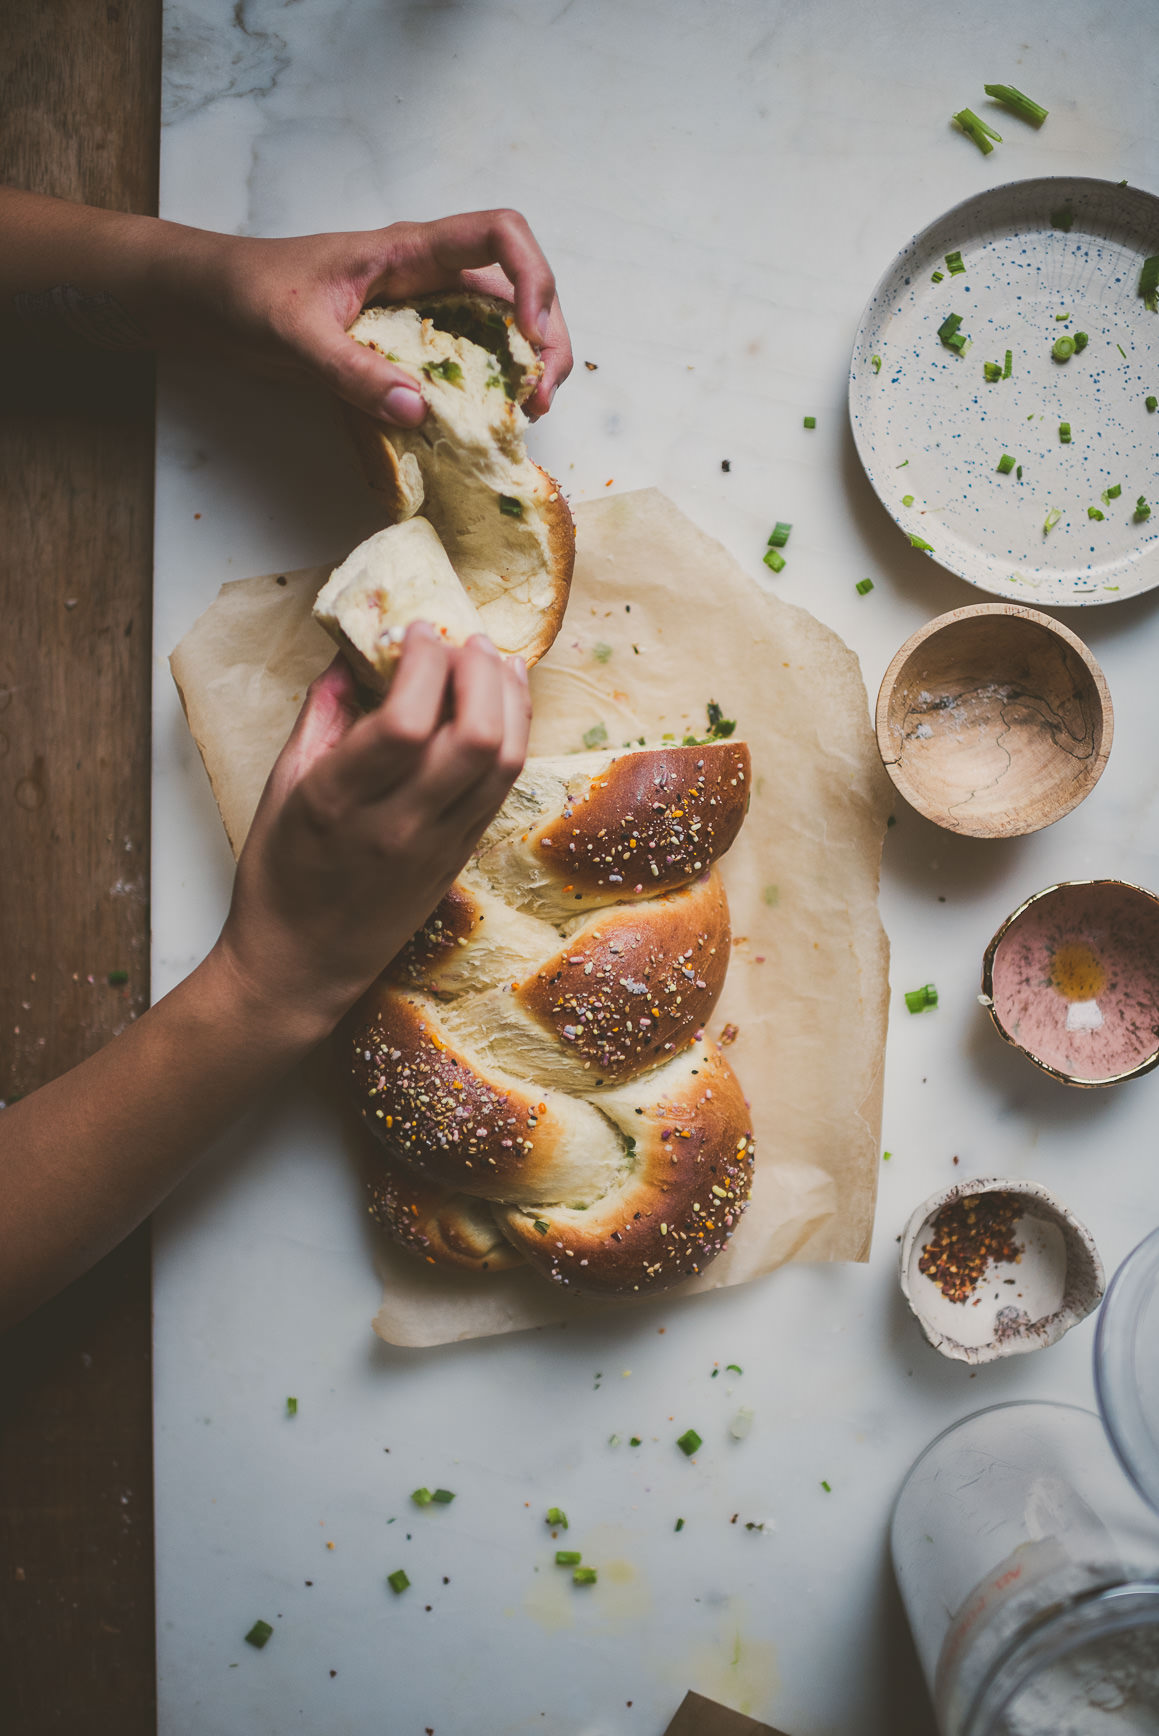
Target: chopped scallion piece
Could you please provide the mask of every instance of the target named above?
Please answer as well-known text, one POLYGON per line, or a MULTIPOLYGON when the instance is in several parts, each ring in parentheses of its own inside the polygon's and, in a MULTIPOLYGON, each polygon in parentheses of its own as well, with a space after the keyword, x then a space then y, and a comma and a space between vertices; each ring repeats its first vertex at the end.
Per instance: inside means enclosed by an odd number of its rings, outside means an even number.
POLYGON ((423 1486, 412 1491, 411 1499, 414 1504, 420 1507, 424 1507, 430 1504, 433 1499, 431 1491, 423 1486))
POLYGON ((675 1523, 674 1530, 675 1532, 679 1532, 684 1528, 685 1522, 684 1517, 678 1517, 675 1523))
POLYGON ((960 342, 956 345, 954 340, 958 340, 963 317, 955 313, 950 313, 938 328, 938 335, 942 343, 948 347, 960 347, 960 342))
POLYGON ((441 361, 424 364, 422 370, 429 378, 437 378, 461 388, 463 383, 462 369, 460 364, 454 360, 449 358, 441 361))
POLYGON ((533 1220, 533 1226, 538 1233, 545 1235, 549 1233, 550 1226, 546 1220, 537 1218, 533 1220))
POLYGON ((1055 360, 1062 362, 1068 361, 1075 352, 1076 347, 1074 338, 1068 334, 1063 334, 1054 341, 1052 348, 1052 354, 1055 360))
POLYGON ((1043 529, 1043 534, 1046 535, 1055 527, 1062 517, 1061 509, 1053 508, 1048 510, 1044 520, 1043 529))
POLYGON ((565 1550, 556 1550, 555 1555, 555 1564, 562 1566, 578 1566, 582 1559, 581 1551, 565 1550))
POLYGON ((1153 395, 1149 395, 1145 400, 1145 407, 1148 412, 1155 412, 1159 405, 1159 398, 1153 395))
POLYGON ((1002 142, 1001 136, 984 122, 969 108, 965 108, 952 116, 953 123, 976 144, 983 154, 990 154, 994 148, 991 141, 1002 142))
POLYGON ((593 1584, 597 1583, 597 1569, 590 1567, 577 1567, 572 1574, 573 1583, 578 1585, 593 1584))
POLYGON ((547 1510, 545 1518, 547 1524, 566 1530, 569 1528, 566 1513, 558 1507, 552 1507, 547 1510))
POLYGON ((1005 475, 1010 473, 1015 468, 1015 460, 1013 456, 1008 454, 1003 454, 998 461, 997 469, 999 473, 1005 475))
POLYGON ((1113 500, 1121 496, 1122 488, 1120 484, 1110 486, 1102 492, 1101 497, 1104 504, 1108 504, 1113 500))
POLYGON ((764 562, 773 572, 778 573, 783 569, 786 563, 784 558, 776 547, 769 547, 763 557, 764 562))
POLYGON ((1089 342, 1089 334, 1081 331, 1074 333, 1075 353, 1081 353, 1087 346, 1089 342))
POLYGON ((984 86, 985 93, 1003 105, 1020 118, 1037 127, 1047 118, 1048 110, 1012 86, 1003 84, 988 84, 984 86))
POLYGON ((639 1447, 642 1443, 642 1438, 634 1436, 629 1438, 629 1445, 632 1447, 639 1447))
POLYGON ((995 383, 1001 380, 1003 376, 1001 365, 997 363, 983 362, 983 368, 985 380, 989 383, 995 383))
POLYGON ((955 250, 945 256, 945 262, 949 272, 953 275, 966 273, 960 250, 955 250))
POLYGON ((1146 258, 1141 269, 1138 286, 1138 293, 1144 300, 1145 305, 1149 311, 1159 312, 1159 255, 1146 258))
POLYGON ((909 536, 909 540, 912 546, 919 550, 933 553, 933 548, 929 543, 912 532, 909 536))
POLYGON ((582 739, 584 747, 590 750, 606 744, 608 738, 606 725, 602 721, 595 724, 583 733, 582 739))
POLYGON ((1104 521, 1106 515, 1098 508, 1091 505, 1088 509, 1088 519, 1099 521, 1104 521))
POLYGON ((768 546, 780 549, 786 545, 792 530, 792 525, 778 520, 768 539, 768 546))
POLYGON ((857 582, 855 586, 856 592, 860 595, 864 595, 873 590, 874 586, 872 579, 866 578, 857 582))
POLYGON ((455 1493, 444 1488, 438 1488, 432 1494, 431 1499, 435 1504, 447 1505, 451 1504, 455 1498, 455 1493))
POLYGON ((1067 321, 1071 318, 1071 313, 1064 311, 1055 315, 1056 322, 1067 321))
POLYGON ((1151 515, 1151 509, 1144 496, 1140 496, 1137 500, 1136 506, 1133 516, 1134 522, 1143 522, 1151 515))
POLYGON ((409 1577, 402 1568, 394 1571, 387 1576, 387 1583, 396 1595, 400 1594, 410 1586, 409 1577))
POLYGON ((1052 227, 1068 233, 1073 226, 1074 218, 1074 212, 1069 205, 1065 205, 1051 213, 1050 219, 1052 227))
POLYGON ((1115 347, 1119 350, 1120 356, 1124 359, 1126 359, 1126 353, 1123 349, 1121 345, 1117 343, 1115 347))
POLYGON ((273 1633, 273 1627, 268 1622, 258 1619, 244 1637, 246 1643, 258 1649, 263 1648, 273 1633))
POLYGON ((934 984, 929 983, 913 991, 906 991, 904 995, 905 1003, 909 1012, 914 1015, 938 1004, 938 992, 934 984))
POLYGON ((822 1480, 820 1485, 825 1492, 832 1492, 830 1483, 826 1480, 822 1480))
POLYGON ((1023 468, 1020 463, 1016 468, 1016 480, 1020 481, 1022 480, 1023 468))
POLYGON ((1064 444, 1071 443, 1072 438, 1071 427, 1068 422, 1061 422, 1058 429, 1060 442, 1064 444))
POLYGON ((294 1396, 288 1396, 286 1400, 286 1416, 295 1416, 298 1411, 298 1399, 294 1396))
POLYGON ((129 975, 127 971, 123 969, 117 969, 107 973, 107 981, 110 986, 121 986, 127 984, 129 980, 129 975))
POLYGON ((738 1374, 744 1373, 742 1367, 734 1363, 731 1363, 726 1366, 726 1372, 734 1372, 738 1374))
POLYGON ((1012 377, 1012 351, 1008 348, 1005 352, 1003 371, 1003 378, 1008 378, 1012 377))
POLYGON ((677 1439, 676 1444, 686 1456, 692 1456, 703 1444, 702 1437, 693 1429, 689 1428, 677 1439))
POLYGON ((907 494, 902 497, 902 505, 908 507, 913 506, 915 497, 911 494, 907 494))
POLYGON ((931 275, 931 281, 935 283, 940 283, 944 278, 945 274, 939 270, 935 270, 931 275))
POLYGON ((882 359, 880 355, 875 354, 870 357, 871 368, 875 375, 880 373, 882 365, 882 359))
POLYGON ((498 495, 499 510, 504 515, 519 518, 523 517, 523 504, 518 498, 502 495, 498 495))
POLYGON ((816 417, 811 415, 806 415, 803 419, 803 425, 805 429, 816 429, 816 417))

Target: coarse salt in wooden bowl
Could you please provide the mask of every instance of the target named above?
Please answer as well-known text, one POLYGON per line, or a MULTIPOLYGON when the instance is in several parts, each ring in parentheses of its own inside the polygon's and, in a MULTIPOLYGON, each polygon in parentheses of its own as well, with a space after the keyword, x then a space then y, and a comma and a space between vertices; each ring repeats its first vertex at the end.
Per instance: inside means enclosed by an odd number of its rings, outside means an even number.
POLYGON ((912 1215, 902 1238, 899 1278, 901 1290, 929 1342, 945 1357, 975 1365, 1053 1344, 1096 1307, 1105 1287, 1103 1266, 1088 1230, 1043 1186, 1028 1180, 966 1179, 926 1200, 912 1215))
POLYGON ((881 759, 896 787, 913 807, 940 826, 973 837, 1009 837, 1033 832, 1053 823, 1079 804, 1099 780, 1112 746, 1113 712, 1105 677, 1089 650, 1071 630, 1042 613, 1013 604, 995 603, 964 607, 935 618, 906 641, 888 667, 878 695, 875 725, 881 759))
POLYGON ((1051 1076, 1067 1084, 1083 1087, 1107 1086, 1146 1073, 1159 1064, 1159 898, 1148 890, 1113 878, 1059 883, 1032 895, 1007 918, 992 939, 984 955, 981 999, 1000 1035, 1051 1076))

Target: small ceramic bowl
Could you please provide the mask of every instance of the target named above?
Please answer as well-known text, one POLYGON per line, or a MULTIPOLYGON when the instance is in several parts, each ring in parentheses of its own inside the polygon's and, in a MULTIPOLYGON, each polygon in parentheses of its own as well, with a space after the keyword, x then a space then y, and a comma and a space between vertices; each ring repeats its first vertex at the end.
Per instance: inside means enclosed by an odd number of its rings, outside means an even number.
POLYGON ((1159 897, 1125 881, 1105 879, 1059 883, 1033 895, 1009 916, 992 939, 984 955, 981 999, 1001 1036, 1057 1080, 1080 1087, 1106 1086, 1146 1073, 1159 1063, 1159 897))
POLYGON ((899 1279, 902 1292, 929 1342, 944 1356, 974 1365, 1035 1350, 1054 1343, 1095 1308, 1104 1291, 1104 1271, 1091 1235, 1067 1208, 1043 1187, 1031 1181, 990 1178, 964 1180, 926 1200, 912 1215, 902 1238, 899 1279), (960 1300, 952 1297, 958 1278, 935 1275, 942 1264, 969 1264, 952 1245, 955 1234, 983 1220, 999 1224, 997 1238, 1014 1257, 985 1262, 977 1282, 960 1300))
POLYGON ((1105 678, 1088 649, 1071 630, 1041 613, 1009 603, 967 606, 938 617, 914 634, 895 655, 881 684, 876 707, 876 733, 881 758, 896 787, 911 805, 939 826, 973 837, 1009 837, 1033 832, 1053 823, 1079 804, 1099 780, 1112 746, 1113 710, 1105 678))

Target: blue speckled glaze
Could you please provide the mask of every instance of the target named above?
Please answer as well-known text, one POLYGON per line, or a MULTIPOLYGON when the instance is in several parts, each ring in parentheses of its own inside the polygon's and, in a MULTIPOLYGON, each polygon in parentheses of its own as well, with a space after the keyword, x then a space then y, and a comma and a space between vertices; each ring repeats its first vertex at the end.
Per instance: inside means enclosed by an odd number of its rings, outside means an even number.
POLYGON ((1021 602, 1047 606, 1103 604, 1159 586, 1159 414, 1146 411, 1145 398, 1159 393, 1159 315, 1147 311, 1136 289, 1143 259, 1159 252, 1159 197, 1091 178, 1051 177, 995 187, 957 206, 913 238, 880 280, 863 314, 850 360, 849 407, 855 443, 871 484, 903 532, 924 538, 940 565, 983 589, 1021 602), (950 312, 959 314, 971 347, 959 357, 941 343, 937 330, 950 312), (1090 337, 1086 349, 1061 363, 1051 357, 1056 337, 1080 331, 1090 337), (988 384, 982 363, 1003 363, 1006 349, 1013 350, 1013 377, 988 384), (1051 214, 1067 207, 1074 214, 1070 232, 1051 227, 1051 214), (950 275, 944 256, 955 249, 962 253, 965 275, 950 275), (1022 466, 1022 478, 997 473, 1004 452, 1022 466), (1141 494, 1153 507, 1150 519, 1135 524, 1132 513, 1141 494), (1105 504, 1100 494, 1118 482, 1122 496, 1105 504), (1062 515, 1048 535, 1042 526, 1052 508, 1062 515), (1071 425, 1071 444, 1059 440, 1063 421, 1071 425), (1088 518, 1090 505, 1106 514, 1103 523, 1088 518))

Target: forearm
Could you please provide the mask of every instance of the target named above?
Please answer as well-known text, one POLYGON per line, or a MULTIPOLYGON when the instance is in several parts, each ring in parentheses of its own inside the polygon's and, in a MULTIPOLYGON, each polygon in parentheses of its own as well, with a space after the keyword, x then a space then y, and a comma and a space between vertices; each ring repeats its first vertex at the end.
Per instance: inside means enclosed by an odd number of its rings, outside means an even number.
POLYGON ((220 946, 193 974, 119 1037, 74 1070, 0 1113, 0 1326, 18 1319, 97 1260, 146 1217, 186 1173, 202 1150, 266 1088, 306 1055, 328 1032, 331 1017, 262 1004, 231 966, 220 946))
POLYGON ((154 218, 94 208, 7 187, 0 190, 0 331, 11 340, 31 335, 55 341, 66 337, 111 348, 149 347, 162 340, 182 281, 195 289, 215 248, 228 246, 230 239, 154 218))

